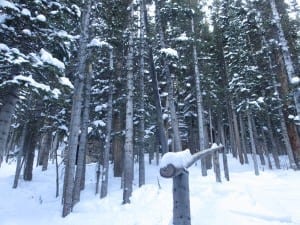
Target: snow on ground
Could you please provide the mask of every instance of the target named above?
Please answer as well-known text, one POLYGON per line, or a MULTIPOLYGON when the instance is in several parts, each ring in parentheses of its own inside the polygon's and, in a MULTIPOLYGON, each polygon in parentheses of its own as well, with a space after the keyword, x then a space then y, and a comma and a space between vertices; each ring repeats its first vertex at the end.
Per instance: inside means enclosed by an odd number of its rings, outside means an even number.
MULTIPOLYGON (((131 204, 122 205, 122 192, 120 188, 120 178, 109 177, 109 194, 107 198, 100 200, 98 195, 94 195, 95 185, 95 164, 88 164, 87 169, 86 189, 81 196, 81 201, 75 207, 73 213, 65 218, 61 218, 61 197, 55 199, 55 167, 51 164, 48 171, 42 172, 40 167, 35 168, 32 183, 21 180, 17 189, 12 189, 13 177, 15 169, 15 161, 8 164, 3 164, 0 170, 0 225, 7 225, 92 225, 172 225, 172 180, 159 177, 159 167, 155 165, 147 165, 146 185, 141 188, 137 188, 138 182, 134 181, 135 188, 131 200, 131 204)), ((249 225, 300 225, 299 205, 300 199, 300 172, 286 169, 280 170, 269 170, 265 167, 260 166, 260 176, 255 176, 252 165, 241 166, 236 159, 229 156, 230 182, 226 182, 223 175, 222 183, 216 183, 214 173, 210 170, 207 177, 201 177, 201 165, 192 166, 189 170, 190 174, 191 217, 193 225, 232 225, 236 224, 249 225)), ((59 180, 62 187, 62 175, 59 180)), ((60 175, 64 170, 60 169, 60 175)), ((138 172, 136 167, 135 172, 138 172)))

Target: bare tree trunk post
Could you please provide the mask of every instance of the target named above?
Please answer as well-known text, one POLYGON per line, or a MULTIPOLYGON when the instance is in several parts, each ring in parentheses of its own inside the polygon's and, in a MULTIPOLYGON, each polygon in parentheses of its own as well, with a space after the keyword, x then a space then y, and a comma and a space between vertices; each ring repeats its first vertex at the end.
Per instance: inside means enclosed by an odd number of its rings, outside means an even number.
POLYGON ((221 173, 220 168, 219 155, 218 151, 215 151, 213 154, 213 163, 214 169, 216 180, 216 182, 219 182, 220 184, 221 180, 221 173))
POLYGON ((227 181, 231 180, 230 179, 229 176, 229 172, 228 163, 227 156, 225 150, 225 149, 224 147, 222 154, 223 164, 224 170, 224 174, 227 181))
POLYGON ((173 225, 191 225, 190 207, 189 188, 189 174, 187 170, 183 170, 183 172, 173 178, 173 225))

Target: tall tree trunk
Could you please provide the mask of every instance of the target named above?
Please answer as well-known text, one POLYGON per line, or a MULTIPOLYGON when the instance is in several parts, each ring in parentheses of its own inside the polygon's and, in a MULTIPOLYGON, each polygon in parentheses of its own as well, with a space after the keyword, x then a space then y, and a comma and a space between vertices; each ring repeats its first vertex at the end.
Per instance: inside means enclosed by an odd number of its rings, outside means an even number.
POLYGON ((21 137, 20 136, 19 150, 17 156, 16 170, 14 179, 13 188, 17 188, 20 175, 24 160, 24 149, 25 141, 27 134, 28 129, 27 128, 28 123, 26 121, 24 125, 23 125, 21 137), (23 161, 22 159, 23 157, 23 161))
MULTIPOLYGON (((150 67, 150 71, 152 83, 154 99, 155 103, 156 116, 157 124, 158 128, 159 140, 161 146, 162 154, 164 154, 169 151, 168 150, 168 143, 165 129, 164 124, 162 111, 161 100, 159 93, 159 88, 156 70, 155 69, 154 58, 153 54, 152 43, 150 39, 147 40, 148 48, 149 61, 150 67)), ((148 17, 146 9, 144 12, 145 28, 145 33, 147 37, 150 33, 150 30, 148 22, 148 17)))
POLYGON ((273 169, 272 163, 271 162, 270 153, 268 149, 267 142, 267 140, 264 132, 264 128, 262 126, 261 131, 263 142, 263 147, 265 154, 267 158, 267 161, 269 169, 273 169))
POLYGON ((244 164, 244 159, 242 153, 242 147, 241 142, 239 129, 238 124, 237 114, 233 107, 233 102, 231 101, 232 114, 233 118, 233 124, 236 147, 236 151, 240 162, 242 164, 244 164))
POLYGON ((267 117, 268 134, 268 135, 270 139, 272 150, 271 152, 275 163, 275 167, 278 169, 280 169, 280 164, 278 150, 277 146, 275 142, 275 138, 274 138, 272 126, 271 121, 269 113, 267 117))
POLYGON ((120 112, 115 112, 113 116, 113 124, 114 132, 112 144, 113 158, 114 163, 113 166, 114 176, 116 177, 120 177, 122 176, 123 168, 123 162, 122 158, 123 158, 124 139, 122 133, 122 118, 123 120, 122 115, 120 112))
POLYGON ((144 38, 145 32, 145 19, 144 17, 146 9, 145 5, 144 0, 140 0, 140 73, 139 84, 140 88, 139 109, 139 147, 138 151, 139 167, 139 187, 145 184, 145 159, 144 155, 145 149, 144 141, 145 131, 145 102, 144 97, 145 93, 144 76, 144 66, 145 42, 144 38))
MULTIPOLYGON (((126 115, 126 123, 125 140, 125 144, 124 148, 125 152, 124 157, 124 179, 123 200, 123 204, 130 203, 130 198, 132 193, 133 177, 133 91, 134 87, 133 80, 133 35, 132 24, 130 24, 128 49, 127 64, 126 66, 127 70, 127 92, 126 115)), ((131 6, 131 15, 133 15, 133 6, 131 6)))
POLYGON ((48 128, 46 128, 45 132, 42 138, 41 146, 42 158, 42 171, 43 171, 47 170, 49 158, 49 154, 51 146, 52 133, 50 129, 48 128))
MULTIPOLYGON (((171 118, 171 123, 173 134, 173 139, 175 150, 176 151, 182 151, 182 145, 180 136, 178 119, 176 113, 175 101, 174 90, 174 83, 170 69, 169 61, 165 58, 163 58, 163 64, 166 76, 167 81, 168 95, 168 99, 169 107, 171 118)), ((156 18, 157 22, 156 23, 158 28, 158 32, 160 40, 160 47, 163 49, 167 48, 166 47, 164 35, 161 22, 160 10, 161 4, 160 2, 156 0, 155 2, 156 8, 156 18)))
POLYGON ((34 164, 35 149, 37 141, 38 133, 38 126, 36 123, 36 121, 29 121, 27 129, 30 129, 26 132, 27 134, 25 140, 24 150, 25 154, 24 165, 24 170, 23 179, 27 181, 31 181, 32 180, 33 162, 34 164))
MULTIPOLYGON (((111 148, 111 142, 112 122, 113 100, 113 86, 112 79, 110 79, 109 82, 109 94, 108 105, 107 114, 106 129, 105 146, 103 164, 101 187, 100 198, 103 198, 107 196, 108 188, 108 184, 109 164, 109 152, 111 148)), ((113 68, 113 61, 112 52, 111 50, 110 65, 110 70, 112 74, 113 68)))
MULTIPOLYGON (((283 107, 278 108, 278 112, 280 120, 280 122, 282 130, 282 134, 284 141, 291 168, 296 169, 297 167, 295 157, 295 155, 299 154, 300 150, 300 141, 297 133, 296 128, 294 123, 289 123, 288 120, 288 112, 291 102, 287 100, 286 99, 283 103, 283 107)), ((285 97, 289 95, 289 90, 287 77, 285 75, 286 70, 284 68, 284 64, 283 60, 281 56, 277 51, 275 54, 279 68, 278 69, 278 77, 281 85, 280 86, 280 92, 284 99, 285 97)), ((278 91, 275 79, 273 79, 274 87, 274 91, 278 91)), ((279 98, 278 96, 278 100, 280 100, 279 98)))
MULTIPOLYGON (((207 135, 205 133, 205 129, 204 110, 202 92, 201 77, 199 69, 198 57, 197 53, 196 44, 196 40, 194 40, 193 43, 193 54, 194 70, 194 74, 196 85, 196 93, 197 107, 198 125, 199 145, 199 150, 201 151, 207 148, 208 146, 208 140, 206 139, 207 135)), ((205 158, 201 160, 201 168, 202 174, 203 176, 207 176, 207 169, 206 160, 205 158)), ((191 24, 192 36, 195 36, 194 19, 195 18, 191 17, 191 24)))
POLYGON ((250 137, 251 148, 252 154, 253 163, 254 165, 255 175, 259 175, 258 162, 257 163, 256 150, 255 142, 254 138, 252 125, 252 121, 250 109, 247 109, 247 115, 248 125, 248 129, 250 137))
POLYGON ((3 100, 2 104, 0 107, 0 167, 3 160, 4 154, 6 150, 5 148, 6 146, 11 123, 11 119, 14 112, 15 106, 18 100, 18 89, 16 86, 12 85, 7 87, 3 90, 0 91, 0 96, 3 100))
MULTIPOLYGON (((279 45, 281 49, 281 53, 283 58, 284 63, 286 72, 289 80, 289 83, 293 85, 299 85, 298 79, 300 78, 296 75, 294 66, 292 61, 291 56, 288 45, 288 43, 285 37, 283 29, 281 23, 280 18, 275 1, 276 0, 270 0, 270 3, 273 16, 273 21, 274 19, 277 29, 277 36, 279 41, 279 45), (297 82, 296 84, 294 78, 297 78, 297 82)), ((297 113, 298 117, 297 119, 300 120, 300 89, 295 86, 294 89, 294 95, 293 95, 297 113)))
POLYGON ((241 134, 242 151, 244 156, 245 162, 247 164, 249 163, 248 158, 247 151, 247 147, 245 135, 245 125, 243 119, 243 117, 242 112, 239 117, 240 130, 241 134))
POLYGON ((79 146, 77 156, 77 165, 76 169, 74 185, 73 194, 73 206, 80 201, 80 193, 82 185, 82 182, 85 170, 85 159, 86 155, 87 139, 88 132, 90 105, 91 80, 92 72, 92 65, 90 64, 89 63, 85 78, 83 108, 81 127, 81 132, 79 142, 79 146))
POLYGON ((87 50, 88 33, 91 7, 92 0, 87 0, 85 7, 82 13, 81 35, 80 39, 78 56, 79 54, 78 73, 75 82, 71 115, 70 132, 68 143, 68 153, 66 161, 65 175, 64 179, 63 200, 63 209, 62 216, 64 217, 68 215, 72 211, 73 201, 74 175, 75 171, 76 153, 77 149, 79 132, 81 123, 81 116, 82 96, 84 80, 84 76, 86 68, 87 50))

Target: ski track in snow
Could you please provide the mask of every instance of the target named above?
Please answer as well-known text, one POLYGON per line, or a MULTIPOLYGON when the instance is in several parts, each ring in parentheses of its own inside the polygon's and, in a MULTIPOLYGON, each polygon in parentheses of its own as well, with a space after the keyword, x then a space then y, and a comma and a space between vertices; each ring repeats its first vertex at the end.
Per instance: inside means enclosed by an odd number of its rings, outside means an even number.
MULTIPOLYGON (((15 161, 8 164, 4 163, 0 169, 0 225, 34 225, 38 224, 47 225, 127 225, 172 225, 172 180, 159 177, 159 166, 146 164, 146 185, 138 189, 138 180, 134 179, 134 190, 131 200, 131 204, 122 205, 122 191, 120 187, 121 179, 112 177, 112 170, 110 170, 109 193, 107 197, 100 200, 99 195, 95 195, 95 164, 88 164, 87 171, 86 189, 81 193, 81 200, 74 208, 73 212, 65 218, 61 218, 61 196, 55 199, 55 167, 51 163, 47 171, 42 172, 40 167, 34 168, 33 182, 26 182, 20 179, 18 189, 12 189, 15 169, 15 161), (159 189, 158 181, 161 187, 159 189)), ((199 163, 189 169, 190 193, 192 225, 232 225, 236 224, 249 225, 300 225, 299 203, 300 199, 300 172, 289 170, 269 170, 260 168, 260 176, 255 176, 252 165, 241 166, 236 159, 229 157, 230 182, 226 181, 222 172, 222 183, 216 183, 213 171, 209 170, 207 177, 201 177, 201 164, 199 163)), ((60 166, 60 194, 63 180, 63 170, 60 166)), ((138 175, 138 168, 135 166, 135 174, 138 175)))

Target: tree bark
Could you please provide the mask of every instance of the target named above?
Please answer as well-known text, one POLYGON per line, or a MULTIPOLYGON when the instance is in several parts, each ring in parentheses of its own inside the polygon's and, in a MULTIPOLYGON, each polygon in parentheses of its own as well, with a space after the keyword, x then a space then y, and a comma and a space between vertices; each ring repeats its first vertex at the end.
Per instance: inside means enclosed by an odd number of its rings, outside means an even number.
POLYGON ((139 143, 138 147, 139 147, 138 151, 139 167, 139 187, 140 187, 145 184, 145 156, 144 158, 145 147, 144 142, 145 142, 144 138, 145 134, 145 102, 144 97, 145 93, 144 76, 144 66, 145 42, 144 38, 145 32, 145 21, 144 16, 146 12, 145 13, 146 10, 144 0, 140 0, 140 63, 140 70, 139 75, 140 73, 139 84, 140 89, 139 108, 139 143))
MULTIPOLYGON (((156 70, 155 69, 154 59, 152 45, 151 41, 149 39, 147 40, 148 44, 148 53, 149 57, 150 71, 153 90, 154 99, 155 103, 156 116, 157 124, 158 128, 159 140, 161 146, 162 154, 164 154, 169 151, 168 150, 168 142, 164 125, 163 116, 162 112, 161 99, 159 93, 159 87, 156 70)), ((146 35, 147 37, 150 33, 150 29, 149 29, 147 12, 145 11, 144 10, 145 27, 146 35)))
MULTIPOLYGON (((292 61, 291 56, 286 38, 285 37, 283 29, 281 23, 280 18, 275 1, 276 0, 270 0, 270 3, 273 16, 273 21, 274 19, 277 29, 277 35, 279 42, 279 47, 281 48, 281 52, 283 59, 285 67, 285 68, 289 81, 290 84, 295 85, 293 79, 294 78, 298 78, 295 72, 295 69, 292 61)), ((297 115, 298 116, 297 120, 300 120, 300 89, 296 87, 294 87, 294 93, 293 98, 294 96, 294 102, 296 107, 297 115)), ((299 82, 296 84, 299 85, 299 82)))
POLYGON ((2 91, 0 92, 0 96, 3 100, 2 104, 0 107, 0 167, 3 160, 4 154, 6 150, 5 148, 6 146, 11 123, 11 119, 14 112, 15 106, 18 100, 18 89, 16 86, 12 85, 7 87, 2 91))
POLYGON ((78 56, 79 54, 78 73, 75 82, 71 115, 70 130, 69 128, 70 133, 68 143, 68 152, 66 164, 64 181, 63 198, 63 209, 62 216, 64 217, 68 215, 72 211, 73 203, 74 174, 75 170, 76 154, 78 142, 79 133, 81 122, 81 115, 82 97, 85 69, 86 69, 87 49, 88 33, 90 16, 91 8, 91 0, 87 0, 85 7, 82 13, 82 26, 78 56))
POLYGON ((17 188, 20 175, 24 160, 24 148, 25 140, 27 133, 27 123, 26 121, 24 125, 23 125, 21 137, 20 136, 19 150, 17 156, 16 170, 14 179, 13 188, 17 188), (23 161, 22 159, 23 157, 23 161))
POLYGON ((51 130, 47 129, 44 134, 42 138, 41 149, 42 156, 41 154, 42 160, 42 171, 43 171, 47 170, 49 158, 49 154, 51 146, 52 133, 51 130))
MULTIPOLYGON (((167 81, 168 95, 169 108, 171 117, 171 123, 173 134, 173 139, 175 150, 176 151, 182 151, 182 146, 179 129, 178 119, 176 113, 175 101, 174 90, 174 85, 173 76, 170 71, 170 66, 168 60, 165 58, 163 58, 163 66, 167 81)), ((160 46, 162 49, 166 48, 165 40, 161 22, 160 9, 160 5, 159 1, 155 0, 156 10, 156 18, 157 22, 156 23, 158 28, 158 32, 160 41, 160 46)))
POLYGON ((249 133, 250 137, 250 141, 251 145, 252 156, 254 167, 255 175, 257 175, 258 177, 259 173, 258 164, 256 154, 256 149, 254 137, 253 132, 252 123, 251 119, 252 121, 250 109, 248 109, 247 112, 248 128, 249 133))
MULTIPOLYGON (((106 131, 107 131, 105 139, 105 145, 103 165, 101 187, 100 198, 103 198, 107 196, 108 188, 108 184, 109 164, 109 153, 111 146, 111 141, 112 121, 113 101, 113 86, 111 78, 109 81, 109 94, 108 105, 107 114, 106 131)), ((111 66, 111 73, 113 68, 111 66)), ((112 61, 111 63, 112 66, 112 61)), ((112 56, 111 59, 112 60, 112 56)))
MULTIPOLYGON (((133 80, 133 35, 132 24, 130 24, 130 30, 128 47, 127 66, 126 64, 127 72, 127 92, 126 115, 126 127, 125 131, 124 162, 124 179, 123 200, 123 204, 130 203, 130 198, 132 193, 133 177, 133 91, 134 87, 133 80)), ((131 15, 133 15, 133 6, 131 6, 131 15)))
POLYGON ((89 115, 90 109, 89 111, 90 103, 91 82, 92 70, 92 65, 90 64, 89 63, 88 68, 86 73, 84 91, 83 109, 81 127, 81 131, 77 156, 77 165, 76 169, 74 185, 73 194, 73 206, 80 201, 80 193, 82 185, 82 181, 84 176, 85 168, 85 159, 86 155, 87 139, 88 131, 89 119, 89 115))
POLYGON ((24 170, 23 179, 27 181, 31 181, 33 176, 32 172, 33 170, 33 166, 35 153, 35 149, 37 141, 38 133, 38 127, 36 123, 36 121, 29 121, 27 129, 29 129, 26 133, 26 135, 24 147, 25 156, 24 161, 24 170))

